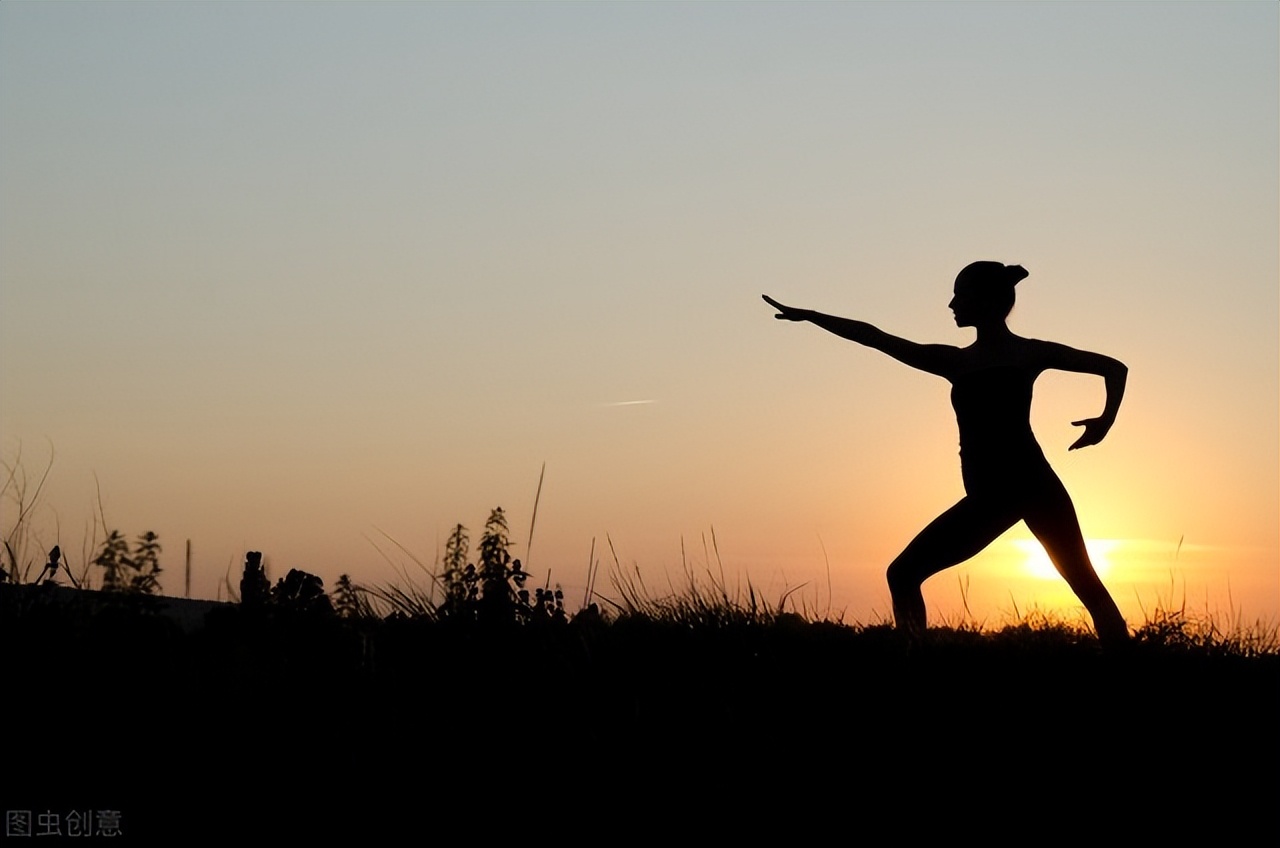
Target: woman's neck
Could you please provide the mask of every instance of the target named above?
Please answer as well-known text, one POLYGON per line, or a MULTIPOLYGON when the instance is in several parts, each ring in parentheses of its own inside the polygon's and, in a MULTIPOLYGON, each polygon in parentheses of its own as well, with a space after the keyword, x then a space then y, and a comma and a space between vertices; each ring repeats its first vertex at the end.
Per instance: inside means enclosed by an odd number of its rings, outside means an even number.
POLYGON ((1009 329, 1003 320, 975 324, 977 335, 975 344, 983 347, 1001 344, 1013 338, 1014 334, 1009 329))

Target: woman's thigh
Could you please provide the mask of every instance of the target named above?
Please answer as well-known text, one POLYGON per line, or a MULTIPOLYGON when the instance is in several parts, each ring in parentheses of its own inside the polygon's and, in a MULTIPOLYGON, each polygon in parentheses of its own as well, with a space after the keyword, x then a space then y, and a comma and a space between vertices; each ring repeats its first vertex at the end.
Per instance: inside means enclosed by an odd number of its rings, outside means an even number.
POLYGON ((922 582, 931 575, 969 559, 981 551, 1022 517, 1016 505, 1001 502, 993 499, 970 495, 965 497, 926 526, 891 564, 889 574, 891 581, 898 578, 922 582))
POLYGON ((1028 527, 1044 547, 1055 567, 1074 586, 1079 580, 1090 584, 1096 582, 1097 578, 1088 555, 1083 535, 1074 506, 1069 495, 1059 481, 1054 480, 1055 485, 1047 485, 1030 501, 1023 517, 1028 527))

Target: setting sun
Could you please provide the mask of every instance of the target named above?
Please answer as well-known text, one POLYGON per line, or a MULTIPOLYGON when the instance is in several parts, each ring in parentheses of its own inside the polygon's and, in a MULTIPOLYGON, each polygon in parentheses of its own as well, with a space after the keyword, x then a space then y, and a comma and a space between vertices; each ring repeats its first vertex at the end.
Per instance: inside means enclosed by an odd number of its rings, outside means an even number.
MULTIPOLYGON (((1022 567, 1027 574, 1036 578, 1059 580, 1061 579, 1044 549, 1037 540, 1033 539, 1014 540, 1014 544, 1024 556, 1022 567)), ((1086 540, 1086 548, 1095 570, 1099 576, 1105 578, 1109 573, 1111 566, 1109 554, 1121 544, 1120 540, 1106 539, 1086 540)))

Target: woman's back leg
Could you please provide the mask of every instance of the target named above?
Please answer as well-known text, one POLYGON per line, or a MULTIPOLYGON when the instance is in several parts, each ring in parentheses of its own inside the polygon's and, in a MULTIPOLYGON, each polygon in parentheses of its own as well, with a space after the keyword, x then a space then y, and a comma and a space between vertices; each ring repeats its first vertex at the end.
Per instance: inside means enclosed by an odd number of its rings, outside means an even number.
POLYGON ((1100 641, 1105 645, 1128 642, 1129 635, 1127 625, 1113 599, 1098 576, 1091 562, 1075 510, 1069 496, 1059 483, 1055 491, 1045 497, 1024 517, 1028 527, 1044 547, 1055 567, 1089 612, 1100 641))

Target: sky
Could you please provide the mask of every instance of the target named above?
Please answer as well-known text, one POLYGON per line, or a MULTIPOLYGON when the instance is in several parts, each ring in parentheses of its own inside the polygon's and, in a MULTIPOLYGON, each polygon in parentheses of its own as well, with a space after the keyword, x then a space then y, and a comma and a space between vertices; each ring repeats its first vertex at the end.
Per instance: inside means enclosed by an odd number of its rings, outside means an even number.
MULTIPOLYGON (((777 322, 759 296, 862 320, 915 341, 970 344, 947 308, 956 271, 979 258, 1025 265, 1012 330, 1120 358, 1131 369, 1123 409, 1105 443, 1067 454, 1078 421, 1102 411, 1101 378, 1049 372, 1037 382, 1032 425, 1072 496, 1101 574, 1133 625, 1162 604, 1252 622, 1280 617, 1280 59, 1280 7, 1269 3, 425 4, 0 3, 0 448, 10 470, 0 528, 36 562, 54 542, 80 570, 107 529, 160 535, 165 592, 182 594, 185 541, 192 543, 192 596, 226 598, 247 549, 264 551, 273 578, 295 568, 375 586, 424 576, 458 522, 477 540, 491 508, 509 516, 514 554, 578 606, 594 556, 600 593, 616 598, 609 575, 639 575, 655 595, 709 578, 820 614, 873 623, 890 614, 884 568, 921 527, 963 495, 948 384, 810 326, 777 322)), ((1000 622, 1036 609, 1071 618, 1080 607, 1059 579, 1037 572, 1032 538, 1020 524, 980 556, 925 583, 931 621, 1000 622)))

